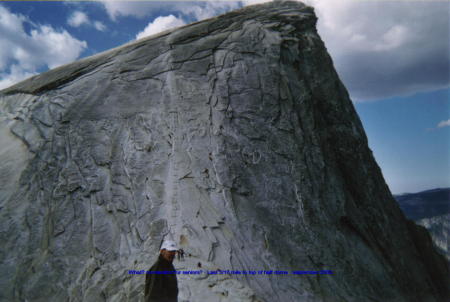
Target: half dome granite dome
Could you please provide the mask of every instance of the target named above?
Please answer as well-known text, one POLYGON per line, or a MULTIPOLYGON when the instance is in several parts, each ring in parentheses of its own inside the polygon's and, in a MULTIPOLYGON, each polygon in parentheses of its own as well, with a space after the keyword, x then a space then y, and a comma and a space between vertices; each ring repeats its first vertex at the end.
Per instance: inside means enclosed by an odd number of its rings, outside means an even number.
POLYGON ((250 6, 213 18, 161 33, 35 76, 0 92, 0 175, 2 182, 0 193, 0 301, 142 301, 145 275, 131 275, 128 270, 147 270, 155 260, 163 238, 171 238, 187 253, 184 261, 174 261, 176 270, 203 270, 199 275, 178 275, 179 301, 353 301, 388 301, 397 302, 448 301, 450 280, 447 261, 433 250, 429 233, 405 218, 391 194, 369 148, 364 130, 351 101, 316 30, 316 17, 312 8, 298 2, 286 1, 250 6), (334 274, 312 275, 211 275, 206 270, 331 270, 334 274))

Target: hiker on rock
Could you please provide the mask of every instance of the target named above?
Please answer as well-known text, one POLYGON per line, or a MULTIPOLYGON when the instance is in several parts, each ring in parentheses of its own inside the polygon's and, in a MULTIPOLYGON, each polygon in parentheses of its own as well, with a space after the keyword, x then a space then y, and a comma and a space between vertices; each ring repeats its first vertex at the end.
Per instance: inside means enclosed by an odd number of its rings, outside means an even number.
POLYGON ((177 302, 178 291, 177 280, 175 269, 172 263, 178 249, 174 241, 166 240, 161 247, 159 258, 151 268, 147 271, 145 285, 145 302, 177 302))

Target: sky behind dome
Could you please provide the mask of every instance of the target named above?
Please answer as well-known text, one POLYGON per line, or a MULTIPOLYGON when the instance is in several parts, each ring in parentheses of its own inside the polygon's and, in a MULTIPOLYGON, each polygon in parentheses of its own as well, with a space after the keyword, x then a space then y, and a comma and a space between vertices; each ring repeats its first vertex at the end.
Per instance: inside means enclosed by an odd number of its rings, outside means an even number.
MULTIPOLYGON (((440 187, 450 187, 450 155, 449 150, 450 128, 450 78, 450 31, 449 27, 450 1, 393 1, 305 0, 304 2, 314 7, 318 20, 317 28, 333 60, 336 70, 347 88, 365 128, 370 146, 388 184, 393 193, 415 192, 440 187)), ((252 0, 242 1, 140 1, 131 2, 103 0, 78 2, 68 1, 44 1, 40 2, 0 1, 0 90, 26 78, 53 68, 165 30, 208 18, 248 5, 269 1, 252 0)))

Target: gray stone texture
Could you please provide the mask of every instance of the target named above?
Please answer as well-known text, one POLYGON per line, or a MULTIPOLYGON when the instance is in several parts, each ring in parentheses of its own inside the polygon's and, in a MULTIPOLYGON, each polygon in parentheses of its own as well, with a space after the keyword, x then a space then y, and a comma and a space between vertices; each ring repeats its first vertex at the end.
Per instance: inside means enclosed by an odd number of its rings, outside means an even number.
POLYGON ((393 199, 369 148, 363 128, 350 99, 315 28, 316 20, 313 9, 297 2, 276 2, 248 7, 134 42, 33 77, 0 92, 0 175, 2 182, 0 193, 0 301, 142 301, 145 275, 128 275, 128 270, 146 270, 154 263, 163 237, 172 238, 189 254, 184 261, 174 261, 177 270, 213 269, 254 270, 332 270, 334 275, 179 275, 179 301, 349 301, 389 301, 402 302, 443 301, 448 298, 449 274, 445 259, 434 251, 428 232, 408 222, 393 199))

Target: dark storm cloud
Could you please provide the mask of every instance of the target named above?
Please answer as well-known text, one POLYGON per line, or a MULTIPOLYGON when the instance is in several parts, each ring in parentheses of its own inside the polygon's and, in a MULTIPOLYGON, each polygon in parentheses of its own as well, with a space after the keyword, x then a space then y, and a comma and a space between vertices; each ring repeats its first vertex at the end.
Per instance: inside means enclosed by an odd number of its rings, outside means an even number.
POLYGON ((378 1, 362 2, 350 1, 335 3, 326 0, 320 2, 314 1, 319 18, 318 29, 332 57, 339 75, 349 90, 353 100, 360 101, 385 98, 402 95, 408 95, 423 91, 429 91, 448 87, 450 83, 449 75, 450 69, 450 42, 449 15, 450 3, 446 2, 388 1, 378 1))

